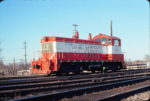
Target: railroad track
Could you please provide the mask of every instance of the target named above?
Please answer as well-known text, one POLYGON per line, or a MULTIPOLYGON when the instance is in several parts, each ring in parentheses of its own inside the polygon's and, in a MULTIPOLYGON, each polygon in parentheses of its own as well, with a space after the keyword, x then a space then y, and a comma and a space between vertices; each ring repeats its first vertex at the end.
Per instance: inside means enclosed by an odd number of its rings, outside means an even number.
MULTIPOLYGON (((44 78, 48 76, 46 75, 33 75, 31 76, 21 76, 17 77, 19 76, 13 77, 0 77, 0 81, 14 80, 28 79, 31 78, 31 79, 36 78, 40 78, 44 77, 44 78)), ((122 69, 124 70, 120 70, 117 72, 114 73, 121 73, 124 72, 122 73, 127 72, 132 73, 133 72, 137 72, 137 70, 131 69, 132 70, 128 70, 122 69)), ((149 71, 150 71, 150 69, 139 69, 138 71, 140 72, 149 71)), ((92 73, 82 73, 84 74, 80 74, 83 75, 87 75, 92 73)), ((56 77, 54 75, 50 77, 56 77)), ((106 74, 107 74, 107 73, 106 72, 106 74)), ((112 74, 113 74, 113 73, 112 72, 112 74)), ((72 76, 72 75, 71 74, 71 76, 72 76)), ((59 76, 58 75, 58 77, 59 77, 59 76)))
POLYGON ((21 79, 32 78, 45 77, 47 75, 33 75, 31 76, 20 76, 8 77, 0 77, 0 80, 12 80, 13 78, 13 80, 17 79, 21 79))
MULTIPOLYGON (((94 92, 87 94, 85 94, 81 96, 75 96, 71 98, 65 98, 60 101, 123 101, 121 100, 128 98, 126 97, 133 96, 135 94, 142 93, 140 92, 145 92, 150 90, 150 80, 148 80, 146 81, 140 82, 135 84, 131 84, 126 86, 126 85, 116 88, 109 89, 98 92, 94 92)), ((138 101, 140 101, 139 99, 138 101)), ((150 99, 148 100, 149 101, 150 99)))
POLYGON ((22 84, 37 83, 41 82, 56 81, 63 81, 71 79, 82 78, 93 78, 95 76, 104 77, 113 76, 120 75, 124 75, 128 74, 128 75, 132 74, 131 75, 133 74, 146 72, 150 72, 150 69, 143 69, 139 70, 129 70, 123 71, 125 70, 121 71, 108 73, 102 74, 104 73, 87 74, 85 75, 86 74, 82 75, 84 74, 79 75, 75 75, 63 76, 56 76, 48 77, 44 76, 30 77, 24 78, 24 77, 12 79, 0 80, 0 86, 7 85, 11 85, 22 84))
MULTIPOLYGON (((123 72, 117 75, 114 73, 110 74, 112 75, 104 74, 100 74, 76 76, 70 76, 64 77, 57 79, 56 77, 55 79, 49 78, 50 79, 46 78, 43 82, 32 82, 24 83, 28 81, 26 81, 18 83, 16 82, 11 82, 10 85, 6 84, 7 85, 1 85, 0 88, 0 100, 4 101, 5 100, 18 99, 18 101, 24 100, 23 99, 19 99, 17 98, 24 97, 25 101, 32 100, 37 100, 36 97, 39 99, 40 95, 43 94, 44 94, 43 96, 48 93, 51 95, 56 94, 57 96, 61 96, 59 94, 63 93, 62 92, 66 95, 69 95, 64 93, 65 92, 70 92, 76 90, 94 87, 99 86, 103 87, 101 86, 107 85, 112 86, 109 84, 113 84, 122 82, 127 81, 127 80, 139 82, 140 81, 149 79, 150 74, 149 71, 150 70, 142 70, 141 72, 137 71, 138 72, 133 71, 128 73, 123 73, 123 72), (34 97, 27 97, 29 96, 33 95, 32 96, 34 97), (45 81, 46 79, 50 81, 45 81), (35 97, 34 95, 39 95, 35 97), (144 71, 145 73, 142 72, 144 71), (149 72, 146 72, 147 71, 149 72), (11 84, 12 83, 12 86, 11 84), (36 99, 33 99, 34 98, 36 99)), ((59 99, 53 99, 56 97, 54 96, 53 96, 54 98, 52 99, 57 100, 59 99)), ((44 101, 47 99, 43 99, 44 101)), ((135 82, 131 82, 133 83, 135 82)), ((109 88, 108 86, 107 88, 109 88)), ((74 96, 73 94, 72 96, 74 96)))
MULTIPOLYGON (((64 91, 64 90, 56 92, 44 94, 39 93, 41 94, 35 96, 22 98, 18 99, 10 100, 13 101, 48 101, 50 100, 55 101, 60 100, 64 98, 70 98, 74 96, 79 96, 80 94, 80 96, 85 94, 89 94, 89 93, 102 91, 108 89, 112 89, 116 87, 125 86, 131 84, 133 84, 145 81, 145 80, 149 80, 150 79, 149 75, 148 77, 137 78, 125 80, 118 81, 114 82, 110 82, 105 84, 94 85, 86 86, 79 88, 76 87, 76 89, 71 89, 64 91)), ((109 98, 105 97, 105 99, 107 99, 109 98)), ((104 100, 104 99, 100 99, 100 100, 104 100)))

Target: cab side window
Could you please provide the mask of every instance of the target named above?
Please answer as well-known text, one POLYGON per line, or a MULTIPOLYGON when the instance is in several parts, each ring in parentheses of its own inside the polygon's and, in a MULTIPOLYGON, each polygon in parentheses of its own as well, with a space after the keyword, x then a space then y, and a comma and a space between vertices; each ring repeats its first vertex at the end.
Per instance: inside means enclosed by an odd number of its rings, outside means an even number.
POLYGON ((41 49, 42 47, 42 52, 49 52, 47 51, 52 52, 53 52, 53 43, 42 43, 41 46, 42 44, 41 49))
POLYGON ((114 46, 119 46, 119 40, 114 40, 114 46))
POLYGON ((100 42, 101 40, 102 39, 98 38, 95 40, 100 42))
POLYGON ((94 40, 101 42, 101 44, 107 44, 111 45, 112 44, 112 40, 107 38, 98 38, 94 40))
POLYGON ((107 44, 107 39, 105 38, 101 38, 101 43, 103 44, 107 44))
POLYGON ((111 45, 112 43, 111 39, 108 39, 108 44, 111 45))

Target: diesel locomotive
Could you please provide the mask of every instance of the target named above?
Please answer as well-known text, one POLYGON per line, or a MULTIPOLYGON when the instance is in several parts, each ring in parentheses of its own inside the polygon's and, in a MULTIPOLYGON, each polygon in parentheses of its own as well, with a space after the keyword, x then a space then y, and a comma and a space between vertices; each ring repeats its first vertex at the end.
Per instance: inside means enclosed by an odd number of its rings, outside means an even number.
POLYGON ((76 31, 72 38, 61 37, 47 36, 43 37, 41 40, 41 50, 42 50, 40 58, 37 60, 33 60, 32 63, 32 70, 33 74, 48 74, 57 73, 55 74, 67 73, 71 72, 75 73, 79 73, 85 70, 94 72, 97 71, 101 71, 105 68, 106 72, 108 70, 116 71, 124 67, 124 54, 122 54, 121 49, 121 39, 117 37, 109 35, 102 34, 98 34, 97 36, 92 37, 92 33, 89 33, 89 36, 87 40, 83 39, 79 39, 79 33, 80 32, 76 31))

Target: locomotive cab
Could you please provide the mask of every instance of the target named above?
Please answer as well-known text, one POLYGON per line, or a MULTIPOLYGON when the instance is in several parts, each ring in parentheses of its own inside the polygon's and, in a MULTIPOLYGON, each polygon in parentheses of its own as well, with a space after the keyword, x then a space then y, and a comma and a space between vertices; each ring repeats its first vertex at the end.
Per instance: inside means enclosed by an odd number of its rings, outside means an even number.
POLYGON ((104 61, 108 61, 104 64, 107 65, 106 67, 112 70, 113 70, 117 71, 116 70, 121 68, 124 66, 121 64, 124 64, 124 56, 121 52, 121 41, 118 37, 110 36, 102 34, 100 34, 96 36, 93 38, 93 40, 101 42, 102 46, 102 51, 103 53, 102 58, 104 61), (117 68, 114 68, 115 65, 117 68))

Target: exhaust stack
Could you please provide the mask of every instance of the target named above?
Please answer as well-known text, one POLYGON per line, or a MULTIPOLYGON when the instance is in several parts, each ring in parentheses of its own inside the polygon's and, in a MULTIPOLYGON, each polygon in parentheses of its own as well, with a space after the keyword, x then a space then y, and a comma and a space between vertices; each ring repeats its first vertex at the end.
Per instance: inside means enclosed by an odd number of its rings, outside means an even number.
POLYGON ((92 35, 93 34, 89 33, 88 38, 88 40, 92 40, 92 35))
POLYGON ((112 37, 113 35, 113 30, 112 25, 112 21, 111 19, 110 26, 110 33, 112 37))
POLYGON ((79 39, 79 33, 76 29, 76 27, 79 25, 73 24, 74 28, 75 28, 73 33, 74 33, 72 37, 74 39, 79 39))

